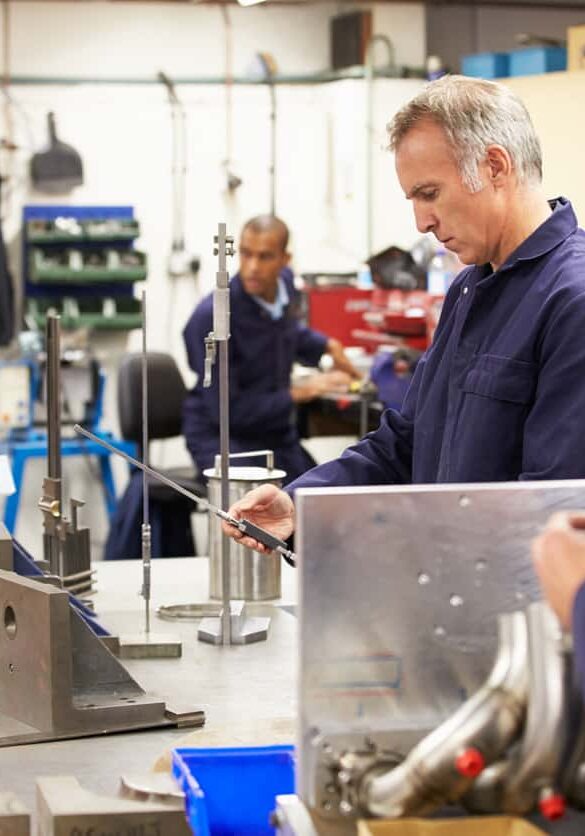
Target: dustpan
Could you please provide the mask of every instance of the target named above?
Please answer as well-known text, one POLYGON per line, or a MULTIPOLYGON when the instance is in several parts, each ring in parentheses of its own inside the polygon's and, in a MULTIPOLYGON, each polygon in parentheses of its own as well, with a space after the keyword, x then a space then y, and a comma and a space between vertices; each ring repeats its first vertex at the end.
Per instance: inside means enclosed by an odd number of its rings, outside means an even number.
POLYGON ((77 151, 69 145, 57 139, 54 113, 48 112, 48 118, 49 145, 46 150, 33 155, 30 168, 33 185, 39 191, 51 194, 66 193, 83 183, 83 166, 81 158, 77 151))

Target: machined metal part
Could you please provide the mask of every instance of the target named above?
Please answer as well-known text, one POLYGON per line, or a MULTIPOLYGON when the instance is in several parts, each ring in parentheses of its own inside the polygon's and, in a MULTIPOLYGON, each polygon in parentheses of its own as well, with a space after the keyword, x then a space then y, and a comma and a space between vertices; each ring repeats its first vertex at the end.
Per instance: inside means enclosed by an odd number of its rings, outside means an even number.
POLYGON ((198 620, 209 617, 219 617, 221 610, 221 604, 205 603, 196 603, 194 604, 161 605, 157 609, 157 614, 162 620, 177 621, 191 621, 198 620))
POLYGON ((512 759, 509 777, 505 784, 503 804, 506 812, 521 814, 526 813, 533 809, 544 794, 556 789, 557 776, 561 765, 561 757, 568 737, 571 733, 566 724, 568 703, 565 677, 566 656, 560 623, 546 602, 534 602, 528 606, 526 611, 529 645, 529 699, 525 726, 521 742, 512 759))
POLYGON ((60 317, 49 313, 47 317, 46 332, 47 383, 47 440, 48 476, 43 479, 42 495, 38 504, 43 514, 43 535, 44 557, 52 574, 60 576, 65 586, 72 575, 76 575, 75 592, 91 592, 92 586, 90 534, 89 529, 78 527, 77 510, 85 504, 76 498, 70 500, 70 521, 63 515, 61 449, 60 335, 60 317), (79 577, 81 572, 87 572, 83 580, 79 577))
MULTIPOLYGON (((277 556, 261 554, 244 546, 236 540, 229 540, 230 592, 232 599, 250 601, 271 600, 281 598, 281 561, 277 556)), ((255 458, 266 458, 266 467, 234 466, 230 464, 229 473, 229 507, 240 500, 251 490, 265 484, 273 484, 280 488, 286 471, 274 469, 274 455, 272 450, 230 454, 230 459, 255 458)), ((220 521, 210 515, 208 521, 209 583, 209 596, 213 599, 222 599, 222 581, 223 575, 222 553, 224 538, 220 521)), ((215 456, 215 467, 203 471, 208 483, 208 495, 211 502, 218 505, 221 501, 221 491, 222 487, 219 456, 215 456)), ((253 537, 256 527, 246 522, 247 533, 253 537)), ((271 547, 278 548, 282 543, 277 537, 271 547)))
MULTIPOLYGON (((147 695, 71 606, 68 593, 53 586, 7 572, 0 572, 0 670, 4 671, 0 693, 0 746, 86 736, 124 730, 174 725, 174 721, 167 716, 164 701, 147 695)), ((202 712, 198 712, 198 724, 202 723, 202 712)))
POLYGON ((212 371, 216 358, 216 344, 214 332, 210 332, 204 340, 205 348, 204 371, 203 388, 210 388, 212 381, 212 371))
POLYGON ((359 435, 360 438, 366 435, 368 431, 369 421, 369 413, 370 405, 376 396, 377 392, 377 387, 373 384, 371 380, 367 379, 362 381, 359 390, 360 402, 359 435))
POLYGON ((276 796, 276 807, 271 817, 271 823, 275 828, 278 836, 319 836, 318 832, 315 827, 310 814, 305 806, 296 795, 282 795, 276 796))
POLYGON ((180 658, 182 654, 182 641, 175 636, 150 631, 133 634, 123 634, 119 636, 119 646, 116 654, 119 658, 126 659, 180 658))
MULTIPOLYGON (((340 772, 339 757, 345 753, 363 754, 365 738, 373 739, 377 747, 406 758, 414 748, 460 709, 488 678, 497 652, 498 615, 518 612, 540 597, 540 588, 532 566, 530 543, 544 527, 552 511, 585 506, 585 481, 571 481, 482 485, 458 485, 314 489, 297 491, 297 543, 300 561, 300 732, 297 792, 310 810, 322 812, 328 785, 334 787, 328 815, 342 819, 339 803, 343 799, 335 775, 340 772), (354 741, 339 742, 350 729, 354 741)), ((494 745, 478 783, 514 753, 512 742, 501 751, 494 745)), ((521 728, 517 728, 513 741, 521 740, 521 728)), ((373 772, 371 786, 381 788, 373 772)), ((442 799, 451 792, 439 787, 442 799)))
POLYGON ((62 509, 61 474, 60 396, 60 317, 49 313, 46 323, 46 360, 47 398, 47 424, 48 478, 43 481, 43 495, 38 505, 43 512, 45 533, 44 537, 45 559, 49 564, 51 572, 62 577, 64 573, 61 561, 61 523, 62 509))
POLYGON ((227 257, 234 256, 234 241, 233 236, 227 234, 226 223, 218 223, 218 233, 214 238, 214 255, 218 256, 218 270, 216 274, 216 287, 214 291, 213 336, 215 342, 228 342, 230 334, 229 282, 229 275, 227 269, 227 257))
POLYGON ((499 648, 493 668, 484 686, 445 721, 413 748, 401 765, 387 772, 376 764, 364 774, 359 783, 359 799, 361 808, 371 814, 391 818, 424 814, 460 798, 485 766, 498 760, 506 751, 522 725, 528 697, 528 646, 525 613, 518 612, 501 616, 499 648))
POLYGON ((13 548, 12 537, 2 522, 0 522, 0 570, 11 571, 13 570, 13 548))
MULTIPOLYGON (((141 530, 141 550, 143 566, 143 583, 141 593, 145 602, 145 633, 150 633, 151 566, 151 529, 149 517, 149 492, 147 474, 143 470, 142 475, 143 505, 143 520, 141 530)), ((142 457, 145 464, 149 465, 149 433, 148 410, 148 377, 147 354, 147 316, 146 293, 143 289, 142 296, 142 413, 142 457)))
MULTIPOLYGON (((219 423, 221 474, 221 507, 225 509, 229 508, 229 447, 230 443, 229 430, 229 347, 228 343, 230 335, 229 278, 226 266, 226 256, 233 251, 232 246, 233 242, 226 234, 226 225, 221 222, 218 226, 218 235, 214 238, 216 246, 214 251, 218 256, 219 262, 213 308, 213 327, 214 339, 219 343, 219 423)), ((223 532, 221 551, 222 581, 222 610, 217 624, 221 626, 221 643, 227 646, 232 644, 232 622, 230 572, 230 540, 223 532)), ((210 641, 210 636, 214 634, 214 628, 209 628, 203 622, 198 633, 198 638, 203 641, 210 641)), ((213 639, 214 644, 219 642, 213 639)))
POLYGON ((566 686, 568 695, 567 724, 573 731, 573 736, 562 759, 563 764, 559 778, 559 787, 570 806, 580 810, 585 810, 585 706, 582 693, 574 669, 574 657, 570 652, 572 648, 570 638, 565 635, 566 650, 568 654, 566 673, 566 686))
POLYGON ((468 808, 485 812, 504 812, 510 814, 525 814, 535 809, 541 800, 557 792, 557 779, 569 732, 567 725, 567 713, 568 703, 566 691, 565 656, 562 632, 558 620, 544 602, 535 602, 526 609, 529 654, 528 663, 529 682, 526 719, 520 740, 506 758, 505 767, 500 763, 490 774, 481 777, 463 802, 468 808))
MULTIPOLYGON (((229 453, 229 460, 243 458, 247 459, 251 458, 264 457, 266 458, 266 468, 269 472, 275 469, 274 456, 274 451, 270 449, 263 449, 263 450, 235 453, 229 453)), ((215 472, 218 477, 221 473, 221 456, 216 454, 214 462, 215 472)))
POLYGON ((104 797, 81 787, 76 777, 71 776, 40 777, 37 782, 37 794, 39 818, 39 836, 64 836, 68 834, 110 833, 131 834, 155 834, 159 836, 188 836, 191 832, 185 816, 183 800, 178 796, 158 796, 154 793, 143 794, 135 793, 129 797, 104 797))
MULTIPOLYGON (((266 617, 248 616, 246 612, 244 601, 230 600, 229 612, 231 644, 241 645, 264 641, 267 637, 271 618, 266 617)), ((223 608, 218 618, 203 618, 198 630, 198 639, 204 642, 217 645, 225 643, 223 630, 224 614, 223 608)))
POLYGON ((0 836, 29 836, 30 832, 30 815, 27 809, 14 793, 4 793, 0 792, 0 836))
POLYGON ((185 794, 180 788, 169 772, 149 772, 140 774, 122 775, 120 781, 119 796, 126 798, 130 798, 141 801, 158 801, 182 808, 184 804, 185 794))
POLYGON ((326 735, 314 728, 311 740, 312 759, 315 766, 315 782, 305 801, 312 812, 316 812, 325 820, 331 819, 337 821, 341 819, 354 820, 357 815, 366 813, 359 806, 358 790, 360 781, 369 770, 378 765, 388 770, 397 767, 404 759, 404 753, 408 751, 412 744, 412 737, 408 734, 399 738, 380 731, 367 735, 360 733, 345 732, 326 735))

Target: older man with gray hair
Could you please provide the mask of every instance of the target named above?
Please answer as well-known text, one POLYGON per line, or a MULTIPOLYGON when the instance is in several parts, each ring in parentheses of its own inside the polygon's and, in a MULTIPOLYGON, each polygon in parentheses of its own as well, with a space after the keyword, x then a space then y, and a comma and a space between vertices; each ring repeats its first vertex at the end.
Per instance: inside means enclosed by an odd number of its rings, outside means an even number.
MULTIPOLYGON (((297 487, 448 482, 476 482, 585 477, 585 233, 578 226, 571 204, 563 197, 547 202, 542 187, 541 147, 524 104, 507 88, 497 83, 449 75, 428 85, 396 114, 388 129, 399 181, 407 200, 412 203, 419 232, 431 232, 466 265, 449 289, 432 346, 420 361, 401 411, 386 410, 378 429, 347 450, 338 459, 310 470, 282 492, 267 486, 249 495, 231 510, 287 538, 295 527, 292 494, 297 487)), ((246 544, 266 551, 249 537, 246 544)), ((226 527, 239 540, 240 533, 226 527)))

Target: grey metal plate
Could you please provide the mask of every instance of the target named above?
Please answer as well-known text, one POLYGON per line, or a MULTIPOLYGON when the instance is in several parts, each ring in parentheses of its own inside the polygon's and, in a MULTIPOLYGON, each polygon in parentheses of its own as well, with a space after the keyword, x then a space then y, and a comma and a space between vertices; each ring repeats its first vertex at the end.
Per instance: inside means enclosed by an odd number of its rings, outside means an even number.
POLYGON ((323 734, 392 732, 398 752, 408 750, 414 742, 447 717, 470 694, 478 688, 489 672, 495 651, 497 614, 521 608, 540 594, 531 563, 530 543, 553 511, 585 506, 585 481, 568 482, 318 489, 297 492, 301 611, 300 718, 301 727, 300 794, 307 802, 315 755, 310 742, 317 730, 323 734))

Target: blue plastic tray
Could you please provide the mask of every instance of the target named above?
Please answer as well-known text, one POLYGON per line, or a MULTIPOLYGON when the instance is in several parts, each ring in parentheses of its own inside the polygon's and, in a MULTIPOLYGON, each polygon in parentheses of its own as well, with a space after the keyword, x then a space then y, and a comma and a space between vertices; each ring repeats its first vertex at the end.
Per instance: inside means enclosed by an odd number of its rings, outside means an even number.
POLYGON ((509 57, 508 53, 487 52, 463 56, 461 59, 461 71, 463 75, 473 77, 489 79, 505 77, 509 75, 509 57))
POLYGON ((520 76, 550 72, 565 71, 567 67, 567 49, 563 47, 532 47, 510 51, 510 76, 520 76))
POLYGON ((186 812, 188 821, 195 836, 270 836, 276 832, 269 824, 270 813, 275 809, 275 795, 294 793, 294 748, 290 746, 267 747, 199 749, 185 748, 173 750, 173 774, 186 794, 186 812))

